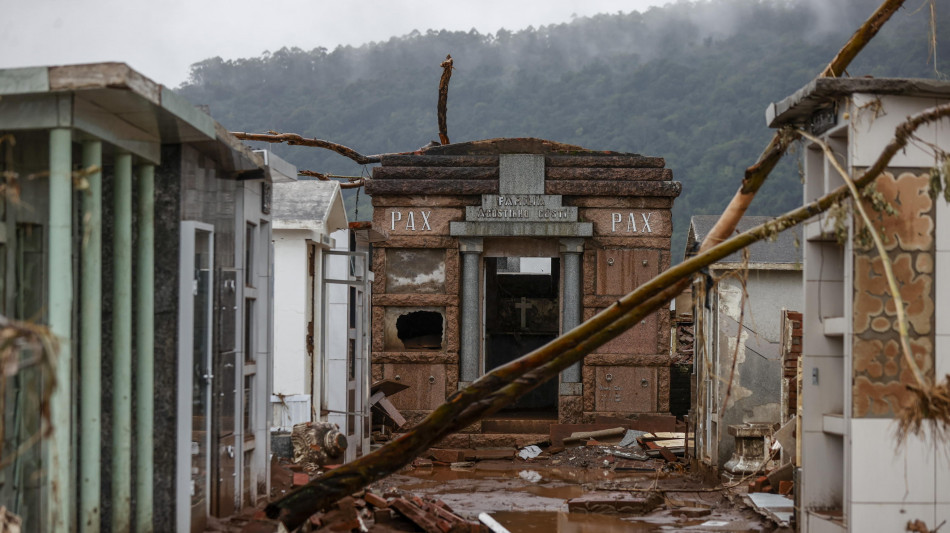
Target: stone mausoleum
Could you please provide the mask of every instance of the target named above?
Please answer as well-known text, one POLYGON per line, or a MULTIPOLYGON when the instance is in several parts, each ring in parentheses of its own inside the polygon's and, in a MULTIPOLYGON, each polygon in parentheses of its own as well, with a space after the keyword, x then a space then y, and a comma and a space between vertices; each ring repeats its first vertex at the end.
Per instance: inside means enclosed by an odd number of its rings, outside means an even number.
MULTIPOLYGON (((447 396, 491 370, 553 340, 669 266, 673 202, 682 190, 661 158, 624 153, 594 151, 538 139, 495 139, 426 148, 412 154, 384 156, 366 187, 374 206, 373 227, 385 236, 373 245, 372 368, 374 380, 393 379, 410 387, 391 399, 412 424, 442 403, 447 396)), ((670 351, 669 311, 661 310, 525 397, 498 415, 507 418, 568 423, 591 422, 597 415, 664 414, 669 413, 670 351)))

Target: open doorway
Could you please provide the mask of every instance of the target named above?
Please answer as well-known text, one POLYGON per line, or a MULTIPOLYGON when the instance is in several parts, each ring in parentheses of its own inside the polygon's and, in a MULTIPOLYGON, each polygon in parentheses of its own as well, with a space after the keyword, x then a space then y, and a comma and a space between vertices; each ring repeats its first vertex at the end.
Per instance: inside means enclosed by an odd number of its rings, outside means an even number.
MULTIPOLYGON (((558 258, 514 257, 487 257, 485 262, 485 367, 487 371, 507 363, 549 342, 558 336, 559 329, 559 287, 560 267, 558 258)), ((553 379, 533 390, 503 411, 509 414, 538 415, 556 414, 558 405, 557 380, 553 379)))

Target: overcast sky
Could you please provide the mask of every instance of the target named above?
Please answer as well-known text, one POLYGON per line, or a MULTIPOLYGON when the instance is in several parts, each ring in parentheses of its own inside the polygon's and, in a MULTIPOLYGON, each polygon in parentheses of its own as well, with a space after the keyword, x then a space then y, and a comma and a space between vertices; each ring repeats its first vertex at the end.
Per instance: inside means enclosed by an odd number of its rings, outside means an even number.
POLYGON ((249 0, 0 0, 4 7, 0 23, 0 68, 122 60, 156 81, 175 88, 187 79, 190 64, 216 55, 226 59, 259 56, 264 50, 275 51, 285 46, 309 50, 320 46, 332 49, 339 45, 357 45, 430 29, 469 30, 473 27, 482 33, 494 33, 501 28, 512 30, 570 21, 572 16, 645 10, 654 5, 664 5, 670 0, 480 0, 476 1, 380 0, 275 0, 253 2, 249 0))

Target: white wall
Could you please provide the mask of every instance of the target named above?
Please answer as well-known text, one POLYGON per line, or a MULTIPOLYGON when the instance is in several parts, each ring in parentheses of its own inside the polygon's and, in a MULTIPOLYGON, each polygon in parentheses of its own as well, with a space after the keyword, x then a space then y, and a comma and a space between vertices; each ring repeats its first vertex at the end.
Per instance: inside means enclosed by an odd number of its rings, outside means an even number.
POLYGON ((275 272, 274 287, 274 394, 292 395, 309 393, 306 387, 306 375, 310 370, 309 356, 306 349, 307 325, 307 295, 308 273, 307 241, 294 230, 274 230, 274 268, 275 272))
MULTIPOLYGON (((344 433, 346 433, 347 367, 348 311, 348 287, 342 284, 326 284, 326 335, 325 339, 326 369, 324 384, 327 403, 326 408, 334 412, 329 413, 327 421, 337 424, 344 433)), ((326 271, 325 275, 327 279, 347 280, 349 272, 347 256, 329 255, 326 260, 326 271)), ((337 241, 334 250, 347 251, 349 241, 348 230, 338 230, 330 235, 337 241)))

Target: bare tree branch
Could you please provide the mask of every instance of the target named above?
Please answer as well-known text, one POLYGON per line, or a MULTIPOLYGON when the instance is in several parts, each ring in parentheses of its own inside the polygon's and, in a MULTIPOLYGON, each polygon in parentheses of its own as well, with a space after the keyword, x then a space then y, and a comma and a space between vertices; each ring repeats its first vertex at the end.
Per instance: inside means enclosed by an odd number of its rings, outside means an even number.
POLYGON ((230 132, 238 139, 250 141, 257 141, 273 143, 284 143, 290 145, 295 145, 327 149, 335 152, 354 161, 359 164, 366 164, 379 163, 382 156, 390 154, 364 155, 350 148, 340 144, 316 138, 307 138, 295 133, 285 133, 271 132, 267 134, 256 134, 244 132, 230 132))
POLYGON ((440 80, 439 87, 438 110, 437 109, 438 118, 439 136, 441 144, 445 145, 450 143, 447 133, 447 120, 446 115, 448 88, 453 68, 453 60, 451 55, 447 55, 445 60, 439 65, 444 69, 440 80))
MULTIPOLYGON (((544 346, 483 376, 468 387, 457 392, 411 430, 372 453, 328 472, 269 505, 265 511, 270 518, 278 518, 290 531, 304 522, 310 515, 368 484, 395 472, 445 436, 495 412, 557 374, 621 333, 667 303, 689 285, 693 274, 726 256, 815 216, 842 202, 851 193, 844 185, 825 196, 722 242, 658 275, 587 321, 544 346)), ((879 176, 892 157, 906 145, 912 133, 922 124, 950 115, 950 104, 915 115, 897 128, 894 139, 885 148, 874 165, 855 181, 855 187, 863 188, 879 176)))
MULTIPOLYGON (((742 185, 702 243, 700 250, 705 250, 723 241, 731 235, 764 181, 787 150, 788 146, 798 138, 797 133, 785 130, 775 134, 755 164, 746 169, 742 185)), ((851 37, 818 77, 836 77, 843 73, 852 60, 877 33, 883 25, 903 4, 905 0, 886 0, 862 25, 851 37)))
POLYGON ((365 181, 365 177, 347 176, 328 174, 307 170, 298 170, 298 175, 314 177, 322 181, 332 181, 336 179, 344 179, 349 181, 347 182, 340 183, 340 189, 346 189, 362 187, 365 181))

